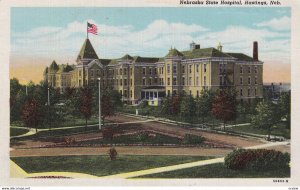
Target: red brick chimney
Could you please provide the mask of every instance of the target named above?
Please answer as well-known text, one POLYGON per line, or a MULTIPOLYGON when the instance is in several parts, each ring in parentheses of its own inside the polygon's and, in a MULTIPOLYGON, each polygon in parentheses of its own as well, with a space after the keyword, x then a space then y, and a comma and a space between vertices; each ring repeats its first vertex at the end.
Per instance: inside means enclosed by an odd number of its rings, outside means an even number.
POLYGON ((257 41, 254 41, 253 44, 253 59, 256 61, 258 61, 258 45, 257 41))

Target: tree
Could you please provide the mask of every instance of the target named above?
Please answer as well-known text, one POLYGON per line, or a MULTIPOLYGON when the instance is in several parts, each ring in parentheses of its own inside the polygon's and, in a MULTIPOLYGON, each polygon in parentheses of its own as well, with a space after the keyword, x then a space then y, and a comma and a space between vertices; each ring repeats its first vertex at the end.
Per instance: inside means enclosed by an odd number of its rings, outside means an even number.
POLYGON ((208 117, 211 112, 212 108, 213 98, 214 100, 214 94, 209 90, 202 90, 199 97, 197 97, 195 101, 196 107, 196 116, 201 117, 202 119, 202 123, 204 123, 205 119, 205 117, 208 117))
POLYGON ((280 110, 281 118, 285 119, 286 121, 286 128, 290 129, 291 112, 291 91, 284 93, 280 96, 278 103, 279 108, 280 110))
POLYGON ((38 103, 35 99, 31 99, 26 101, 22 110, 22 119, 24 123, 27 127, 31 127, 36 129, 36 133, 37 132, 37 128, 41 121, 42 121, 42 117, 40 105, 38 103))
POLYGON ((180 116, 184 118, 186 120, 191 121, 191 119, 195 114, 196 108, 194 98, 190 95, 186 95, 188 96, 184 96, 181 100, 180 105, 180 116))
POLYGON ((176 95, 172 97, 171 108, 171 113, 175 115, 179 115, 178 114, 180 110, 180 103, 181 99, 179 95, 176 95))
POLYGON ((272 129, 281 119, 278 114, 278 110, 275 104, 274 104, 270 101, 265 101, 259 103, 256 108, 257 114, 253 116, 252 117, 252 124, 256 127, 264 129, 268 131, 268 140, 270 140, 271 131, 272 129))
POLYGON ((165 97, 162 102, 161 109, 161 114, 165 115, 163 116, 167 116, 171 115, 171 99, 169 97, 165 97))
POLYGON ((106 117, 109 117, 114 115, 114 109, 115 107, 109 95, 108 94, 104 94, 103 96, 102 94, 101 101, 101 115, 103 122, 102 122, 104 126, 104 121, 106 117))
POLYGON ((87 121, 92 115, 92 93, 90 89, 89 88, 86 88, 82 89, 82 91, 80 99, 80 109, 79 109, 81 114, 82 114, 86 122, 85 121, 86 125, 86 130, 87 128, 87 121))
POLYGON ((212 112, 214 116, 218 119, 222 120, 224 125, 224 132, 225 130, 225 125, 227 121, 230 121, 235 119, 236 117, 236 102, 235 93, 229 90, 221 90, 218 95, 214 98, 212 108, 212 112))

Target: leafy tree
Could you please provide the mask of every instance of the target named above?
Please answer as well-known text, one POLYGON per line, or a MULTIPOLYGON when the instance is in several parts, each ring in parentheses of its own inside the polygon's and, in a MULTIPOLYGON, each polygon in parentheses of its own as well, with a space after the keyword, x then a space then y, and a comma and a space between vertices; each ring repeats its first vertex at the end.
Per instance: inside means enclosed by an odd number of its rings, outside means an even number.
POLYGON ((36 133, 37 132, 37 128, 40 123, 41 123, 42 119, 41 108, 38 102, 34 99, 31 99, 26 101, 22 110, 22 119, 24 123, 27 127, 31 127, 36 129, 36 133))
POLYGON ((236 117, 236 102, 235 93, 229 90, 221 90, 218 95, 214 98, 212 108, 212 112, 214 116, 218 119, 222 120, 224 125, 224 132, 225 130, 225 125, 227 121, 230 121, 235 119, 236 117))
POLYGON ((92 93, 90 89, 89 88, 85 88, 83 89, 82 90, 82 91, 80 99, 80 109, 79 109, 81 114, 82 114, 86 122, 86 129, 87 127, 87 121, 92 115, 92 103, 93 105, 92 98, 92 93))
POLYGON ((21 120, 22 111, 23 105, 24 107, 25 102, 27 99, 25 92, 26 91, 21 90, 14 96, 16 97, 11 97, 10 106, 10 122, 17 121, 21 120))
POLYGON ((170 97, 165 97, 162 102, 161 109, 161 114, 165 115, 166 116, 172 115, 171 114, 171 101, 170 97))
POLYGON ((281 119, 282 118, 286 120, 286 128, 290 129, 291 115, 291 91, 284 93, 280 96, 278 104, 280 111, 281 115, 281 119))
POLYGON ((205 119, 205 117, 208 117, 211 112, 212 108, 212 106, 214 95, 210 90, 202 90, 199 97, 197 97, 195 101, 196 107, 196 113, 195 113, 198 117, 202 118, 202 123, 204 123, 205 119))
POLYGON ((101 117, 103 122, 102 123, 104 126, 104 121, 106 117, 109 117, 114 115, 114 110, 115 106, 114 106, 112 101, 109 95, 108 94, 104 94, 103 96, 102 94, 101 101, 101 117))
POLYGON ((188 96, 184 96, 181 100, 180 105, 180 116, 189 121, 191 121, 191 119, 195 114, 196 108, 194 98, 190 95, 186 95, 188 96))
POLYGON ((180 110, 180 105, 181 99, 179 95, 174 96, 172 97, 171 108, 171 113, 175 115, 179 115, 178 114, 180 110))
POLYGON ((274 104, 270 101, 266 101, 258 103, 257 108, 256 107, 257 114, 252 117, 252 124, 256 127, 264 129, 268 131, 268 139, 270 139, 271 131, 274 126, 279 122, 280 122, 281 118, 279 116, 278 110, 275 104, 274 104))

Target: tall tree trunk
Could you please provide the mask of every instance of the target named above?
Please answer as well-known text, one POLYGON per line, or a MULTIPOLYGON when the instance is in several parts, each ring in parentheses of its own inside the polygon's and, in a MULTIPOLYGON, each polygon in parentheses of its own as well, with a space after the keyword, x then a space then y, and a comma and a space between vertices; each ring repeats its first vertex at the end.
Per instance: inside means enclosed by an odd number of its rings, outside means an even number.
POLYGON ((224 124, 224 132, 225 130, 225 120, 223 124, 224 124))

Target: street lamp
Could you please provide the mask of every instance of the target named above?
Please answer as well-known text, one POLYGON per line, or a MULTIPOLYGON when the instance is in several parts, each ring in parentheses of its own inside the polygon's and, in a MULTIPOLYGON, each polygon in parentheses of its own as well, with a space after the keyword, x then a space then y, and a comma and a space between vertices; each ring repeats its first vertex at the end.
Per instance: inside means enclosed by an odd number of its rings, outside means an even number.
POLYGON ((99 98, 98 96, 99 100, 99 130, 101 130, 101 96, 100 92, 101 86, 101 78, 98 78, 99 92, 99 98))
POLYGON ((50 106, 50 94, 49 90, 50 90, 48 86, 48 106, 50 106))

